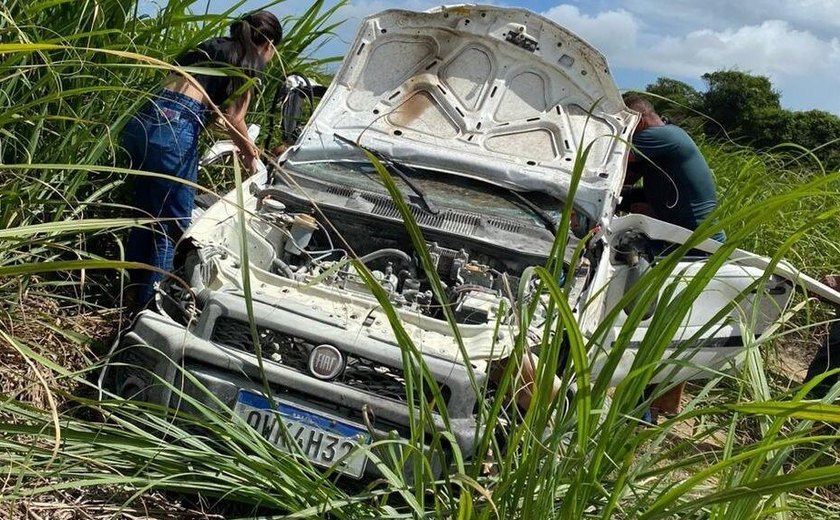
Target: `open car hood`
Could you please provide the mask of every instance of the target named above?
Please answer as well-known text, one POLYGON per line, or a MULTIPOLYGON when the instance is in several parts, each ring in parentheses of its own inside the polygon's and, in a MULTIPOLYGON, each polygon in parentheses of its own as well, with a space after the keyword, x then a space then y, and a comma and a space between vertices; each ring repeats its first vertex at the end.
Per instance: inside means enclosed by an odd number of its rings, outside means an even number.
POLYGON ((548 19, 522 9, 467 5, 437 8, 424 13, 390 9, 365 18, 339 72, 294 147, 287 156, 287 164, 318 161, 360 161, 364 157, 345 140, 349 139, 407 165, 471 177, 520 191, 542 191, 567 201, 577 155, 590 148, 574 200, 578 209, 597 221, 611 217, 624 177, 629 148, 627 142, 639 117, 625 107, 602 55, 583 40, 548 19))

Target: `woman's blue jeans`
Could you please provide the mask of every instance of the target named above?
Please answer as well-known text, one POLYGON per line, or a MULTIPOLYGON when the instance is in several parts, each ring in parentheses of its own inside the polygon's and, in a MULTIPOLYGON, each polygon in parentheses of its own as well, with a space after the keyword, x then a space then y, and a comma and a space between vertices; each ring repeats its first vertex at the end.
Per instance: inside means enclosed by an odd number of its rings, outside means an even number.
POLYGON ((140 213, 139 218, 157 218, 153 224, 132 229, 126 247, 126 260, 146 264, 156 269, 134 269, 130 271, 131 283, 136 286, 135 304, 144 305, 152 296, 153 284, 163 279, 166 273, 172 270, 175 244, 189 225, 195 194, 194 188, 179 181, 196 182, 198 169, 198 139, 207 117, 207 110, 203 104, 183 94, 163 90, 145 104, 127 123, 121 134, 121 144, 129 155, 132 169, 166 175, 170 178, 138 175, 134 177, 134 204, 140 213))

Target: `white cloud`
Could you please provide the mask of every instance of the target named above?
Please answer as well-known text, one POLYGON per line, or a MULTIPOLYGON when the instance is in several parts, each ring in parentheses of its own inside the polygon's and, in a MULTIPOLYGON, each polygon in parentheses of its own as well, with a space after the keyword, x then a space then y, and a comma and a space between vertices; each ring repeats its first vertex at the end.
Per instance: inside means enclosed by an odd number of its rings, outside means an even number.
POLYGON ((748 25, 758 25, 767 20, 775 19, 788 21, 798 28, 808 30, 823 38, 830 38, 840 32, 840 0, 770 0, 733 2, 732 0, 669 0, 666 4, 659 0, 623 0, 624 7, 652 26, 667 30, 676 29, 683 33, 701 27, 719 30, 736 28, 748 25))
MULTIPOLYGON (((776 87, 782 91, 784 104, 798 109, 823 108, 840 114, 840 99, 829 95, 833 89, 826 86, 840 84, 840 40, 835 36, 821 37, 811 31, 796 27, 792 22, 772 19, 757 23, 722 29, 700 28, 681 34, 663 34, 657 31, 662 28, 627 10, 610 10, 591 15, 584 14, 575 6, 559 5, 543 13, 582 36, 604 53, 612 67, 640 70, 662 75, 696 79, 704 73, 724 69, 736 69, 768 76, 776 87), (813 95, 818 88, 827 95, 819 98, 813 95)), ((800 0, 825 9, 832 8, 827 3, 816 0, 800 0)), ((650 0, 637 0, 634 5, 645 4, 650 0)), ((713 7, 719 0, 706 0, 713 7)), ((840 11, 840 2, 832 3, 840 11)), ((681 5, 689 0, 675 0, 681 5)))
MULTIPOLYGON (((616 0, 583 3, 568 0, 542 13, 583 37, 603 53, 612 67, 696 81, 703 73, 723 69, 736 69, 768 76, 783 95, 783 105, 797 109, 823 108, 840 114, 840 97, 834 94, 840 79, 840 0, 770 0, 733 2, 729 0, 621 0, 621 8, 615 8, 616 0)), ((423 10, 447 3, 439 0, 352 0, 335 14, 334 20, 347 20, 336 30, 336 37, 316 52, 320 56, 344 54, 361 20, 370 13, 389 8, 423 10)), ((287 0, 272 9, 279 14, 299 14, 311 5, 311 0, 287 0)), ((210 0, 212 12, 228 6, 232 0, 210 0)), ((528 5, 527 0, 500 0, 506 4, 528 5)), ((265 0, 249 0, 244 8, 253 8, 265 0)), ((621 85, 636 88, 643 85, 621 85)))
POLYGON ((685 74, 698 75, 716 68, 737 68, 767 75, 774 78, 809 75, 828 75, 840 80, 840 57, 838 40, 821 40, 810 32, 793 29, 789 23, 777 20, 770 20, 757 25, 746 26, 733 30, 716 31, 705 29, 692 32, 682 37, 663 37, 639 56, 647 69, 665 72, 670 71, 685 74))
POLYGON ((571 30, 599 49, 608 58, 613 55, 620 54, 629 47, 635 46, 637 34, 639 30, 639 23, 633 15, 624 10, 610 10, 591 16, 584 14, 575 6, 565 4, 556 6, 542 14, 548 18, 571 30))

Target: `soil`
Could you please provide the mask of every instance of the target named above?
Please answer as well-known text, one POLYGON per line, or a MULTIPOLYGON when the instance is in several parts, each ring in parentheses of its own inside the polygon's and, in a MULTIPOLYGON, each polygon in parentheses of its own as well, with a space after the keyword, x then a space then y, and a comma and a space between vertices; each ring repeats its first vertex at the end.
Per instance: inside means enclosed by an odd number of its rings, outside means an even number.
MULTIPOLYGON (((16 348, 0 336, 0 395, 44 409, 63 406, 62 392, 77 393, 75 385, 40 363, 28 362, 19 349, 28 348, 47 361, 72 371, 88 368, 96 357, 106 351, 126 317, 122 308, 104 308, 92 310, 73 304, 61 304, 58 298, 25 291, 18 294, 20 305, 0 306, 0 330, 13 338, 20 346, 16 348)), ((147 493, 125 506, 135 491, 103 488, 86 488, 53 493, 15 501, 0 500, 0 520, 140 520, 218 520, 224 517, 203 504, 191 503, 189 498, 156 492, 147 493)), ((5 479, 0 487, 0 497, 17 484, 5 479)))
POLYGON ((57 492, 10 504, 0 506, 0 519, 17 520, 195 520, 223 520, 224 516, 205 511, 200 507, 186 505, 180 498, 159 493, 148 493, 131 502, 130 506, 123 505, 134 494, 124 490, 101 489, 95 490, 86 489, 82 491, 57 492))

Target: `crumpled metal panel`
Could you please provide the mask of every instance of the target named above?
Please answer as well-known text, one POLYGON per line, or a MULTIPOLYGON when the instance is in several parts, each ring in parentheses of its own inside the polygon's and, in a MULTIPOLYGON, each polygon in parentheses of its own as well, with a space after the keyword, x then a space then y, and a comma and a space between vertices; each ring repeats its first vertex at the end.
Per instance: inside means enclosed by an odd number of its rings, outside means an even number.
POLYGON ((628 152, 627 143, 638 116, 626 108, 608 70, 605 58, 587 43, 551 21, 526 10, 483 6, 441 7, 425 13, 391 9, 365 18, 336 78, 298 141, 299 147, 288 155, 288 164, 326 160, 360 160, 359 152, 334 136, 338 134, 414 166, 425 167, 481 179, 518 190, 544 191, 566 200, 577 153, 592 145, 575 202, 579 208, 598 220, 610 217, 623 180, 628 152))

